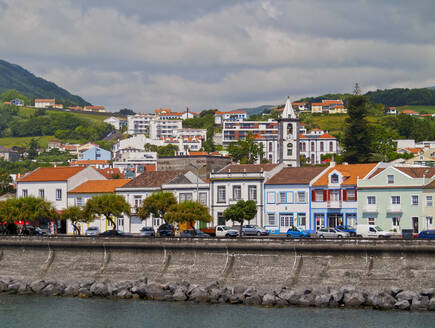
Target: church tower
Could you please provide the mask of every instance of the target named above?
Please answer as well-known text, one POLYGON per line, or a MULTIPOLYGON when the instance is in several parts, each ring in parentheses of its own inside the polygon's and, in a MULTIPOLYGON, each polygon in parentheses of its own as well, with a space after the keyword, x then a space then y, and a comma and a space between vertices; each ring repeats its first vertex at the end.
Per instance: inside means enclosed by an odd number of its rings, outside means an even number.
POLYGON ((278 127, 278 153, 279 163, 283 163, 287 166, 297 167, 300 166, 299 141, 299 119, 296 114, 292 106, 291 102, 290 97, 288 97, 283 111, 281 117, 278 121, 279 122, 278 127))

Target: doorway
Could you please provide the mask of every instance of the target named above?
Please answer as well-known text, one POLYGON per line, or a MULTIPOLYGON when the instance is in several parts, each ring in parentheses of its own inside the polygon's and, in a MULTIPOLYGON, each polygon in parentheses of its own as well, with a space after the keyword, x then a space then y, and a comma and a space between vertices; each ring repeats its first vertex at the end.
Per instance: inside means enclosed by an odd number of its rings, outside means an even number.
POLYGON ((341 214, 329 214, 328 217, 328 226, 332 228, 334 228, 337 226, 338 226, 342 225, 343 221, 343 215, 341 214))
POLYGON ((412 217, 412 223, 413 231, 414 233, 418 233, 419 232, 419 228, 418 217, 412 217))

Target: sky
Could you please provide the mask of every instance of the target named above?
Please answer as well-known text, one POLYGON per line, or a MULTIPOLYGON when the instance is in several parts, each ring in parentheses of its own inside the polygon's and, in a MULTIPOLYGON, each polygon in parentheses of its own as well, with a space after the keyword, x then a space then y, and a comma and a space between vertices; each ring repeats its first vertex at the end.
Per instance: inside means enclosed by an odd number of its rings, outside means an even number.
POLYGON ((170 108, 177 112, 187 107, 195 111, 214 108, 225 110, 269 104, 283 104, 288 95, 293 99, 330 93, 352 92, 354 84, 358 82, 363 91, 397 87, 420 87, 435 86, 435 1, 431 0, 204 0, 0 0, 0 58, 24 67, 36 75, 51 81, 96 105, 103 105, 114 111, 128 107, 138 112, 151 112, 156 108, 170 108))

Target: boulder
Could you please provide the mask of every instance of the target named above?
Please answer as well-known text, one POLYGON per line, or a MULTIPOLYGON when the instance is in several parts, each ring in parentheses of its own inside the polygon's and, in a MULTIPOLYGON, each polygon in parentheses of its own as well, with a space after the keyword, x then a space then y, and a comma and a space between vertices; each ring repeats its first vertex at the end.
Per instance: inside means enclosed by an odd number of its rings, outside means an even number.
POLYGON ((295 293, 295 291, 288 289, 284 289, 280 291, 281 292, 277 295, 277 299, 278 298, 287 304, 290 304, 290 301, 295 293))
POLYGON ((397 301, 394 306, 397 309, 404 310, 408 310, 410 308, 410 304, 409 301, 405 300, 401 300, 403 301, 397 301))
POLYGON ((33 292, 29 285, 28 286, 25 282, 21 283, 17 291, 17 293, 23 295, 27 294, 31 294, 33 292))
POLYGON ((17 281, 13 281, 9 283, 8 287, 8 291, 12 293, 17 293, 18 289, 21 287, 21 283, 17 281))
POLYGON ((105 297, 109 295, 110 294, 106 284, 101 282, 95 282, 89 289, 92 294, 96 296, 105 297))
POLYGON ((64 295, 69 296, 78 296, 80 288, 80 287, 79 283, 74 283, 67 286, 64 291, 64 295))
POLYGON ((262 300, 260 296, 258 295, 252 295, 244 298, 243 303, 246 305, 260 305, 262 304, 262 300))
POLYGON ((428 305, 428 310, 435 311, 435 296, 431 298, 428 305))
POLYGON ((411 301, 413 298, 418 297, 417 293, 416 293, 413 291, 406 290, 397 294, 396 297, 397 300, 400 301, 404 300, 411 301))
POLYGON ((429 306, 429 297, 426 296, 418 297, 417 296, 412 299, 411 308, 412 309, 410 310, 419 311, 427 310, 429 306))
POLYGON ((92 296, 92 294, 88 288, 80 288, 78 291, 78 297, 83 298, 87 298, 92 296))
POLYGON ((193 301, 197 303, 204 303, 209 301, 210 300, 210 296, 206 290, 204 288, 200 287, 197 287, 193 289, 188 293, 189 299, 189 300, 193 301))
POLYGON ((30 285, 31 290, 35 293, 39 294, 41 290, 47 286, 47 282, 46 282, 43 280, 35 280, 37 281, 33 281, 30 285))
POLYGON ((238 304, 243 303, 244 298, 243 294, 234 294, 230 295, 230 296, 228 300, 229 303, 234 304, 238 304))
POLYGON ((348 307, 358 307, 362 305, 365 301, 365 298, 362 293, 355 291, 351 292, 348 292, 344 294, 343 301, 344 305, 348 307))
POLYGON ((262 301, 262 305, 268 307, 273 307, 271 306, 275 305, 275 296, 269 293, 267 293, 263 296, 262 301))
POLYGON ((320 295, 316 295, 313 304, 317 307, 328 307, 331 299, 332 299, 332 296, 329 294, 322 294, 320 295))
POLYGON ((138 295, 141 299, 142 298, 146 297, 146 291, 147 287, 146 284, 142 283, 138 284, 140 285, 133 285, 133 287, 131 289, 131 293, 138 295))
POLYGON ((123 290, 118 290, 116 296, 122 299, 128 299, 132 298, 132 293, 127 289, 121 289, 123 290))
POLYGON ((173 299, 172 298, 172 294, 170 290, 166 290, 157 285, 153 284, 149 284, 151 285, 147 285, 145 290, 146 292, 146 298, 152 300, 164 301, 173 299))
POLYGON ((424 296, 428 296, 430 298, 433 296, 435 296, 435 288, 427 288, 422 290, 421 289, 420 295, 424 296))
POLYGON ((8 291, 8 287, 9 283, 3 280, 0 280, 0 292, 4 292, 8 291))
POLYGON ((391 287, 390 290, 392 296, 395 297, 396 297, 396 295, 403 291, 403 289, 398 287, 391 287))
POLYGON ((396 299, 392 297, 389 293, 381 292, 380 293, 370 294, 367 299, 369 304, 371 304, 374 308, 386 310, 393 309, 395 304, 396 304, 396 299))
POLYGON ((330 306, 333 307, 337 307, 343 303, 343 299, 344 293, 340 290, 335 289, 331 289, 329 293, 331 297, 330 302, 330 306))
POLYGON ((180 286, 178 287, 177 287, 172 296, 172 299, 176 301, 185 301, 187 299, 186 292, 187 291, 185 287, 184 286, 180 286))
POLYGON ((95 282, 95 280, 88 279, 86 280, 80 281, 80 283, 79 287, 81 288, 85 288, 89 289, 95 282))
POLYGON ((298 304, 302 306, 309 306, 314 305, 314 303, 315 295, 311 293, 307 294, 305 294, 300 297, 298 302, 299 302, 298 304))

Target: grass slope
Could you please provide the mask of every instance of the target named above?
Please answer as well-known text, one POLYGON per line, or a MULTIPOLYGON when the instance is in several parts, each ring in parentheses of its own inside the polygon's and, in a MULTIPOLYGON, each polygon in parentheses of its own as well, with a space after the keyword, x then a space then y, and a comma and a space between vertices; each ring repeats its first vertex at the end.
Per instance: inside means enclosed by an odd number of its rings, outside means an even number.
POLYGON ((430 114, 434 114, 435 112, 435 106, 423 105, 412 105, 408 106, 401 106, 397 108, 400 110, 405 110, 405 109, 409 110, 413 110, 420 113, 422 112, 426 112, 430 114))
POLYGON ((46 148, 50 140, 54 139, 54 136, 42 136, 38 137, 8 137, 0 138, 0 145, 10 148, 14 146, 26 147, 29 143, 32 138, 34 138, 37 140, 41 147, 46 148))

